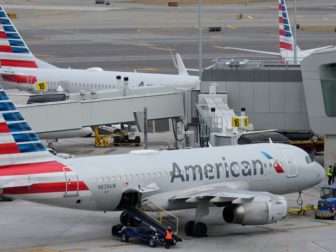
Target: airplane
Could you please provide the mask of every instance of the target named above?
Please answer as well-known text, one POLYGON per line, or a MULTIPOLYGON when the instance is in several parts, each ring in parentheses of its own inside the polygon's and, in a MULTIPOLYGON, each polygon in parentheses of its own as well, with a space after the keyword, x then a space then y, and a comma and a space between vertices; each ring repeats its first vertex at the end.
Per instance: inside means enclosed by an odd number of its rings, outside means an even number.
POLYGON ((105 71, 102 68, 96 67, 89 68, 85 70, 81 69, 71 69, 59 68, 39 59, 34 56, 6 13, 3 7, 0 6, 0 74, 4 82, 3 88, 17 88, 32 91, 41 90, 56 91, 77 92, 85 90, 94 90, 122 88, 126 85, 129 87, 135 87, 181 85, 195 85, 199 84, 199 77, 189 75, 180 55, 176 54, 176 60, 178 71, 178 75, 129 72, 105 71))
MULTIPOLYGON (((295 64, 294 55, 294 39, 289 19, 285 0, 278 0, 279 26, 279 43, 280 53, 264 51, 226 46, 225 49, 230 49, 249 52, 253 52, 271 55, 280 56, 281 58, 281 62, 288 64, 295 64)), ((297 59, 296 64, 300 64, 303 59, 308 56, 317 51, 333 47, 332 45, 317 48, 302 50, 296 45, 297 59)))
POLYGON ((287 200, 281 194, 298 192, 318 184, 326 176, 321 164, 311 160, 308 154, 301 149, 291 145, 267 143, 192 149, 155 151, 156 150, 137 150, 127 154, 84 157, 68 159, 60 159, 50 154, 8 97, 4 90, 0 88, 0 195, 40 203, 69 208, 98 211, 123 211, 126 204, 129 209, 141 208, 148 201, 168 210, 196 208, 196 216, 186 223, 184 228, 187 235, 205 236, 207 232, 206 224, 201 221, 202 217, 208 215, 210 206, 224 207, 222 217, 227 223, 235 223, 245 225, 260 225, 277 222, 287 216, 287 200))

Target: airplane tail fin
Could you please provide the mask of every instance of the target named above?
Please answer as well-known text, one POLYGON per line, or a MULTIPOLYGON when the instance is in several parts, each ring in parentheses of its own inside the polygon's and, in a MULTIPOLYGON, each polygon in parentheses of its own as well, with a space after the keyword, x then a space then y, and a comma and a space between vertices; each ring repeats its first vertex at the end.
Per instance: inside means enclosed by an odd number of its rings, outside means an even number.
MULTIPOLYGON (((279 23, 279 40, 280 54, 283 61, 288 62, 292 62, 294 59, 294 39, 289 19, 285 0, 278 0, 279 23)), ((299 58, 301 51, 301 50, 298 46, 296 46, 296 50, 299 58)))
MULTIPOLYGON (((46 149, 37 135, 32 130, 21 114, 7 95, 0 85, 0 176, 4 176, 9 172, 10 168, 13 168, 12 172, 16 174, 20 174, 19 166, 35 163, 42 163, 54 161, 55 157, 46 149), (16 166, 17 171, 14 171, 16 166)), ((48 168, 46 164, 44 168, 48 168)))
MULTIPOLYGON (((178 74, 181 75, 189 75, 187 70, 183 62, 181 55, 178 53, 176 53, 176 66, 178 70, 178 74)), ((175 64, 175 61, 174 62, 175 64)))
POLYGON ((36 58, 31 52, 22 37, 17 30, 10 19, 2 6, 0 6, 0 64, 1 68, 14 70, 15 69, 23 69, 50 68, 54 68, 56 67, 36 58))
POLYGON ((71 171, 70 169, 56 159, 44 146, 36 134, 32 130, 29 125, 24 119, 13 103, 0 85, 0 195, 4 195, 8 197, 18 197, 24 195, 52 192, 56 190, 64 192, 65 184, 64 177, 65 173, 71 171), (40 180, 44 175, 48 177, 51 173, 55 178, 55 182, 51 183, 40 180))

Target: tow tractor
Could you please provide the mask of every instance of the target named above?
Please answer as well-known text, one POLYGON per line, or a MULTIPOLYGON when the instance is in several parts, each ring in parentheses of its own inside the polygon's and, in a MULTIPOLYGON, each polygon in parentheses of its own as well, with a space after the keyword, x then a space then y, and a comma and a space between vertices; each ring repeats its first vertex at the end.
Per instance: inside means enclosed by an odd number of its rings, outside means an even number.
POLYGON ((315 212, 315 218, 318 219, 330 219, 334 220, 336 215, 336 183, 334 183, 330 185, 326 185, 321 187, 321 191, 320 198, 318 202, 318 207, 316 211, 315 212))

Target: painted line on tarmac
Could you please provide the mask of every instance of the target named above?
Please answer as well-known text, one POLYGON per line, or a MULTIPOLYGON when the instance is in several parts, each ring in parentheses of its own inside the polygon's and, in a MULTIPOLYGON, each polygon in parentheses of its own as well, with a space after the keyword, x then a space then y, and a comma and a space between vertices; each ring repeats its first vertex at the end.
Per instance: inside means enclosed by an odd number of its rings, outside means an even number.
POLYGON ((220 49, 230 50, 231 49, 221 46, 219 46, 215 45, 217 46, 212 46, 213 48, 220 49))
POLYGON ((228 24, 230 25, 226 25, 226 27, 233 30, 237 30, 238 28, 236 26, 232 25, 228 24))
POLYGON ((172 48, 168 48, 154 47, 148 47, 148 48, 156 50, 167 51, 172 51, 170 52, 175 51, 177 50, 172 48))

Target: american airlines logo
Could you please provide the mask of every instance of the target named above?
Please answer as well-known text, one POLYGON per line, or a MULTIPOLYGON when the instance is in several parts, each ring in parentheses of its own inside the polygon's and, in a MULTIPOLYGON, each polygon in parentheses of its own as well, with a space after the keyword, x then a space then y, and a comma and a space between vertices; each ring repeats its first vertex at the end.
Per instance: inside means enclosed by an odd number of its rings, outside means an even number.
POLYGON ((177 162, 172 163, 171 181, 169 182, 173 183, 176 181, 185 182, 201 180, 210 180, 224 178, 234 178, 242 176, 244 177, 262 175, 264 174, 264 168, 262 160, 257 159, 249 161, 245 160, 241 161, 236 161, 228 162, 223 156, 222 160, 216 163, 208 163, 203 165, 197 164, 191 164, 182 166, 176 163, 177 162))

